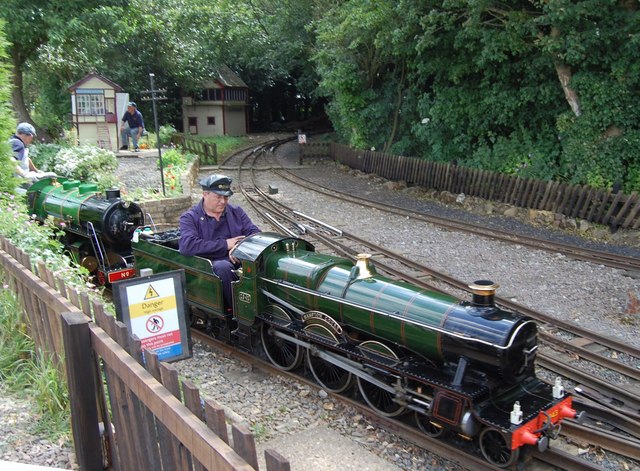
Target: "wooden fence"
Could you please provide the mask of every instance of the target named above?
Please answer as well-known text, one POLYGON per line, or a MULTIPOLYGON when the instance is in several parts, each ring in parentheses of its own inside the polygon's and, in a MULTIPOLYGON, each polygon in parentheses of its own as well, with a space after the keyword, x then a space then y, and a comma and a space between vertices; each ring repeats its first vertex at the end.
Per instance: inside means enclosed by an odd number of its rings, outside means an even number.
MULTIPOLYGON (((39 351, 50 357, 66 374, 72 411, 72 430, 79 469, 91 471, 107 469, 120 470, 259 470, 254 436, 242 424, 232 424, 230 438, 223 409, 211 400, 202 401, 198 390, 189 381, 179 382, 177 371, 171 365, 160 363, 153 352, 145 351, 146 366, 143 366, 140 342, 130 337, 125 325, 106 313, 102 303, 67 287, 63 279, 55 276, 41 263, 32 272, 29 257, 4 239, 0 237, 0 264, 7 284, 18 294, 25 312, 27 325, 39 351)), ((274 450, 266 450, 265 455, 266 471, 288 471, 291 465, 274 450)))
POLYGON ((218 162, 218 158, 217 145, 214 143, 207 143, 184 134, 179 134, 177 133, 172 135, 172 143, 183 148, 183 150, 197 154, 200 158, 200 165, 216 165, 218 162))
POLYGON ((628 195, 618 191, 596 189, 585 185, 573 185, 557 182, 522 178, 518 176, 462 167, 451 164, 434 162, 410 157, 399 156, 372 151, 356 150, 343 145, 332 143, 329 153, 333 159, 352 168, 368 173, 373 173, 391 180, 401 180, 411 184, 456 194, 462 193, 527 208, 550 211, 610 226, 634 229, 640 228, 640 198, 637 191, 628 195))

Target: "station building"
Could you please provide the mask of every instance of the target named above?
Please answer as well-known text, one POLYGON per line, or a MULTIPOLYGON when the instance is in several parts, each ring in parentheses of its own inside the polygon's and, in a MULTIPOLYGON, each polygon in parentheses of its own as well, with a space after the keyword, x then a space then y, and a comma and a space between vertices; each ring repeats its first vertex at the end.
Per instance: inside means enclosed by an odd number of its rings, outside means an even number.
POLYGON ((127 104, 129 100, 129 94, 124 92, 122 87, 108 79, 96 73, 90 73, 67 89, 71 94, 71 114, 72 124, 76 132, 78 145, 93 145, 110 150, 115 151, 120 148, 119 139, 119 134, 120 119, 127 110, 127 104))
POLYGON ((191 135, 208 136, 224 135, 237 136, 248 134, 248 88, 241 78, 227 66, 223 64, 215 73, 213 78, 203 84, 201 89, 195 93, 182 97, 182 109, 184 132, 191 135))

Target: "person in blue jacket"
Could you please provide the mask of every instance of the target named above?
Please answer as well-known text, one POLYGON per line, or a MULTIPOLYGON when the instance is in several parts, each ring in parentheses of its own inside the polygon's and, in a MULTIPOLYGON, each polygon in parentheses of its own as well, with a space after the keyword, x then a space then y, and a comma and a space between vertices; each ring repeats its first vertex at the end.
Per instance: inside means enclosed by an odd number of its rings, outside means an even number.
POLYGON ((37 169, 29 156, 29 147, 36 136, 36 130, 32 124, 25 122, 17 124, 16 133, 8 140, 12 147, 16 167, 15 176, 23 178, 31 184, 41 179, 48 177, 54 177, 57 175, 52 172, 43 172, 37 169))
POLYGON ((221 280, 223 288, 223 297, 226 311, 230 311, 232 306, 231 282, 238 279, 235 271, 240 265, 237 259, 230 255, 230 251, 241 241, 246 237, 261 231, 251 220, 244 210, 240 207, 229 204, 229 199, 233 192, 231 188, 232 179, 225 175, 213 174, 199 181, 203 191, 203 197, 199 203, 182 214, 179 219, 180 233, 179 250, 181 254, 189 256, 201 256, 212 260, 213 271, 221 280))
POLYGON ((129 144, 129 137, 131 137, 134 149, 135 152, 139 152, 138 141, 141 137, 144 131, 144 123, 142 115, 138 110, 135 102, 129 102, 128 105, 127 110, 122 117, 120 130, 121 136, 121 145, 120 150, 128 150, 129 144), (125 129, 125 123, 129 125, 125 129))

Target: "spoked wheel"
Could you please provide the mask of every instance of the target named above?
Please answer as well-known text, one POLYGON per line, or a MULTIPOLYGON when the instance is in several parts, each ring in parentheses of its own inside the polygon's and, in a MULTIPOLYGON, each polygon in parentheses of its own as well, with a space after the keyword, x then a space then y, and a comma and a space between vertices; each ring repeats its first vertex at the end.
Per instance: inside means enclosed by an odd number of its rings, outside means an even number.
MULTIPOLYGON (((357 381, 360 392, 367 403, 372 409, 382 416, 393 417, 397 416, 405 411, 405 406, 399 404, 393 400, 396 395, 358 376, 357 381)), ((366 355, 387 357, 395 360, 399 360, 398 356, 388 346, 376 341, 364 341, 359 347, 362 352, 366 355)), ((378 380, 386 384, 391 384, 391 379, 379 373, 373 373, 373 376, 378 380)))
POLYGON ((498 467, 505 468, 510 466, 517 461, 519 454, 519 448, 513 451, 504 434, 495 428, 485 428, 480 435, 479 440, 481 451, 486 460, 498 467))
MULTIPOLYGON (((262 345, 265 352, 270 361, 277 367, 285 371, 290 371, 300 366, 303 356, 302 348, 296 344, 274 335, 278 330, 278 328, 263 322, 261 329, 261 335, 262 345)), ((272 305, 267 307, 268 312, 275 317, 290 322, 291 317, 285 310, 278 306, 272 305)))
MULTIPOLYGON (((327 391, 337 393, 341 393, 349 389, 353 382, 353 375, 349 372, 315 355, 309 349, 307 352, 307 363, 312 374, 318 383, 327 391)), ((331 341, 332 343, 337 344, 338 340, 336 336, 328 327, 318 324, 305 326, 305 331, 313 334, 322 336, 331 341)))
POLYGON ((416 412, 415 417, 416 422, 420 430, 428 436, 434 438, 438 438, 444 433, 445 429, 442 425, 435 423, 422 413, 416 412))
POLYGON ((98 267, 98 263, 97 259, 93 256, 86 256, 81 259, 80 264, 80 265, 85 268, 92 274, 96 271, 98 267))

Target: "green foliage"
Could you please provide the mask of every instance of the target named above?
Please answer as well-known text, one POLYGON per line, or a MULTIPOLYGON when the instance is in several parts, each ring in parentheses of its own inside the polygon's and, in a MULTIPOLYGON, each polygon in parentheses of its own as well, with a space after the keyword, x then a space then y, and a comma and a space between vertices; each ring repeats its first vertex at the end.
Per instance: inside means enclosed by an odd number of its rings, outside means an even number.
MULTIPOLYGON (((165 186, 165 193, 167 197, 180 196, 183 192, 183 188, 181 180, 181 176, 187 168, 187 165, 195 160, 196 156, 188 152, 184 153, 180 150, 176 148, 171 148, 162 151, 163 171, 163 175, 165 186)), ((161 164, 158 160, 157 164, 159 169, 161 164)))
POLYGON ((0 136, 8 136, 12 134, 15 129, 16 122, 12 115, 11 110, 9 106, 10 102, 11 89, 10 72, 8 49, 9 45, 5 34, 6 28, 6 23, 0 17, 0 136))
POLYGON ((40 421, 39 428, 42 431, 46 431, 52 428, 59 430, 66 430, 69 416, 69 398, 68 391, 65 380, 60 371, 49 356, 39 353, 32 358, 26 374, 28 389, 35 399, 38 411, 44 419, 40 421))
POLYGON ((26 325, 23 320, 23 313, 16 298, 9 285, 5 282, 0 290, 0 381, 4 384, 8 382, 11 378, 17 379, 21 377, 22 373, 26 366, 25 360, 30 357, 34 349, 33 342, 27 334, 26 325))
MULTIPOLYGON (((180 150, 176 148, 165 150, 162 153, 162 160, 164 168, 170 167, 174 167, 182 169, 186 168, 187 162, 187 157, 180 150)), ((157 168, 160 169, 160 164, 159 159, 157 163, 157 168)))
POLYGON ((69 286, 84 290, 86 286, 86 272, 75 266, 69 257, 63 252, 63 248, 57 239, 60 229, 48 220, 45 224, 38 223, 33 216, 29 216, 24 200, 16 195, 7 193, 0 193, 0 235, 4 236, 14 245, 22 250, 30 257, 32 264, 42 262, 53 272, 61 276, 69 286))
POLYGON ((34 342, 29 336, 24 321, 22 308, 8 284, 4 283, 0 289, 0 382, 10 392, 33 398, 38 416, 36 431, 46 433, 52 436, 69 433, 69 401, 68 392, 64 378, 46 355, 36 352, 34 342))
POLYGON ((29 156, 36 167, 44 171, 53 171, 54 166, 57 161, 57 155, 63 146, 56 144, 39 144, 35 143, 29 148, 29 156))
POLYGON ((164 146, 169 146, 171 143, 172 136, 178 132, 173 126, 169 125, 164 125, 160 127, 159 134, 160 140, 160 144, 164 146))
POLYGON ((13 192, 18 182, 14 177, 15 165, 11 148, 6 142, 5 136, 7 139, 15 130, 16 123, 9 108, 10 98, 10 85, 8 57, 7 53, 8 43, 4 34, 5 22, 0 19, 0 192, 13 192))
POLYGON ((181 173, 180 169, 173 166, 174 165, 169 165, 163 169, 163 173, 165 188, 165 193, 167 197, 171 197, 180 196, 183 194, 183 188, 182 183, 180 177, 181 173))
POLYGON ((219 155, 224 155, 237 149, 249 143, 250 139, 248 137, 230 136, 212 136, 208 137, 195 137, 197 139, 210 144, 215 144, 217 147, 217 151, 219 155))
POLYGON ((53 161, 49 160, 46 163, 46 168, 54 171, 57 175, 85 181, 99 181, 101 176, 105 174, 111 174, 118 168, 118 163, 114 153, 110 151, 92 146, 79 146, 75 147, 63 148, 54 156, 53 161))
POLYGON ((70 178, 93 182, 97 184, 100 190, 116 187, 121 187, 121 184, 113 172, 118 166, 117 159, 113 153, 93 146, 64 146, 57 144, 39 144, 31 146, 30 155, 36 167, 42 170, 55 172, 59 175, 70 178))

